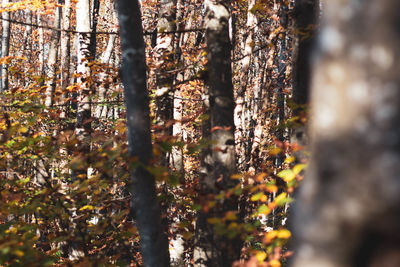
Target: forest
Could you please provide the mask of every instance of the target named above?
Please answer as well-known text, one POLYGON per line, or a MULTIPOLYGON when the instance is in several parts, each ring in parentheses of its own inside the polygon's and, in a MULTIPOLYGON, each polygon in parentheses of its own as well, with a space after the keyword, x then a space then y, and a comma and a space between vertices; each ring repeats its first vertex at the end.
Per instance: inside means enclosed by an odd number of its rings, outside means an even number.
POLYGON ((1 0, 0 11, 0 266, 33 266, 263 267, 400 267, 400 63, 400 1, 392 0, 1 0))

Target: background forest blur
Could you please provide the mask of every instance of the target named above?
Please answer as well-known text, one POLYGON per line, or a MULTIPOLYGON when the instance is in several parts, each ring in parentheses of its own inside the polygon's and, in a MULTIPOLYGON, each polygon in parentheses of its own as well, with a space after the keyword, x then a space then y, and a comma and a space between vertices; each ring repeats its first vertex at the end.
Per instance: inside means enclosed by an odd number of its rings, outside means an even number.
POLYGON ((329 0, 322 4, 317 0, 72 0, 30 0, 16 1, 2 0, 1 8, 0 219, 0 266, 244 266, 288 266, 290 259, 295 267, 400 266, 399 195, 400 141, 399 122, 400 94, 398 68, 399 18, 392 12, 400 7, 395 0, 368 1, 366 5, 354 0, 329 0), (294 194, 307 169, 309 174, 294 206, 294 194), (312 102, 311 125, 309 121, 308 101, 312 102), (321 36, 313 49, 318 30, 321 36), (321 27, 316 23, 322 14, 321 27), (293 230, 294 238, 289 250, 293 230))

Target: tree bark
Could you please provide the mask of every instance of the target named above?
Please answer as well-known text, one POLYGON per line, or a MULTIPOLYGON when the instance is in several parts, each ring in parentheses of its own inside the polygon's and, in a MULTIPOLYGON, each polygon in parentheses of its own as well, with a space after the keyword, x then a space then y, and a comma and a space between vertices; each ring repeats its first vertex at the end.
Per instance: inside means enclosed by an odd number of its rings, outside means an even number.
POLYGON ((400 17, 398 12, 400 2, 393 0, 371 0, 362 2, 355 0, 331 0, 324 3, 324 11, 315 60, 311 96, 312 107, 311 112, 310 133, 312 158, 296 206, 292 209, 295 213, 293 220, 294 243, 296 253, 291 266, 304 267, 391 266, 400 266, 400 185, 399 181, 400 165, 400 67, 400 17))
POLYGON ((88 79, 90 75, 90 68, 88 64, 91 57, 90 44, 91 39, 90 36, 91 29, 90 24, 90 9, 89 0, 78 0, 76 8, 76 16, 77 20, 76 29, 78 33, 77 62, 77 73, 79 76, 77 83, 79 87, 79 92, 78 96, 76 132, 81 144, 80 150, 82 153, 86 153, 90 151, 90 147, 88 138, 91 130, 91 124, 90 120, 91 116, 90 93, 90 86, 88 82, 88 79))
MULTIPOLYGON (((6 21, 10 19, 10 13, 8 12, 2 12, 2 18, 4 19, 2 22, 2 34, 1 53, 1 57, 5 57, 9 55, 10 30, 10 21, 6 21)), ((1 91, 5 91, 8 90, 8 65, 4 63, 1 67, 1 91)), ((9 0, 3 0, 2 2, 2 6, 5 7, 9 2, 9 0)))
MULTIPOLYGON (((40 27, 38 29, 38 47, 39 45, 38 58, 39 63, 38 66, 39 74, 40 76, 44 75, 44 57, 45 59, 44 52, 44 32, 42 27, 40 27)), ((42 17, 38 12, 36 17, 37 21, 37 25, 41 26, 42 22, 42 17)))
MULTIPOLYGON (((110 35, 108 40, 106 49, 105 50, 101 56, 100 61, 103 64, 109 64, 111 56, 114 51, 116 36, 117 35, 110 35)), ((108 106, 106 105, 98 105, 96 106, 95 117, 98 118, 106 118, 107 116, 108 110, 108 106)), ((99 86, 98 93, 98 102, 104 102, 106 99, 107 87, 104 83, 99 86)), ((116 20, 116 13, 115 9, 114 4, 110 3, 110 5, 107 5, 111 13, 111 21, 113 24, 116 20)), ((106 75, 103 71, 100 75, 100 76, 102 80, 106 79, 106 75)))
MULTIPOLYGON (((315 37, 319 14, 319 0, 296 0, 294 9, 295 21, 295 31, 296 35, 294 39, 293 66, 293 91, 292 95, 293 105, 293 116, 298 117, 296 121, 297 123, 292 130, 291 137, 291 142, 299 145, 303 147, 307 146, 308 140, 306 126, 305 127, 306 110, 309 100, 309 92, 311 77, 311 55, 315 37)), ((297 160, 300 161, 306 156, 301 150, 296 155, 297 160)))
MULTIPOLYGON (((56 85, 56 77, 57 79, 56 70, 56 66, 58 54, 58 49, 60 37, 60 31, 53 31, 51 35, 50 45, 49 50, 47 64, 47 77, 46 86, 47 86, 45 94, 46 96, 45 103, 46 107, 52 106, 54 102, 54 93, 56 85)), ((55 11, 55 15, 53 27, 56 28, 60 28, 60 8, 58 7, 55 11)))
MULTIPOLYGON (((156 118, 157 124, 165 128, 161 131, 163 141, 168 141, 168 137, 172 137, 173 132, 172 126, 166 126, 173 118, 173 110, 174 94, 173 85, 175 74, 171 71, 176 67, 174 63, 174 34, 167 34, 159 33, 157 39, 157 44, 155 48, 157 63, 159 67, 157 73, 156 108, 156 118)), ((162 0, 160 4, 159 20, 157 26, 158 32, 169 31, 176 31, 176 0, 162 0)), ((163 153, 161 160, 161 164, 164 166, 169 166, 169 153, 163 153)))
POLYGON ((243 159, 238 164, 241 168, 241 169, 245 170, 247 161, 246 160, 246 138, 247 134, 244 115, 246 106, 245 103, 245 96, 247 89, 250 67, 250 63, 253 57, 253 49, 255 44, 254 35, 255 30, 257 23, 257 18, 253 10, 256 3, 256 0, 249 0, 248 2, 247 21, 246 26, 248 33, 247 37, 245 38, 244 49, 244 57, 241 63, 240 76, 240 80, 239 87, 237 91, 235 113, 235 119, 236 133, 235 139, 238 144, 236 150, 238 155, 243 155, 243 159))
MULTIPOLYGON (((235 149, 234 132, 235 128, 233 115, 234 111, 234 107, 231 62, 231 46, 229 34, 230 1, 218 1, 206 0, 204 3, 206 10, 205 23, 206 33, 207 57, 208 61, 207 65, 208 79, 207 83, 209 92, 211 135, 211 145, 209 154, 205 156, 204 162, 208 172, 206 178, 200 182, 203 184, 203 194, 210 193, 216 193, 234 186, 235 182, 231 179, 231 175, 235 173, 236 169, 235 149)), ((235 237, 231 240, 226 236, 221 236, 216 233, 214 226, 208 224, 207 219, 216 216, 221 216, 228 211, 238 211, 238 206, 237 199, 231 198, 224 201, 211 211, 207 213, 201 211, 197 222, 198 240, 199 247, 195 251, 196 266, 231 266, 234 260, 238 259, 240 255, 240 241, 235 237)))
POLYGON ((119 16, 121 43, 123 63, 121 69, 122 79, 124 86, 128 135, 128 147, 130 158, 138 158, 137 167, 131 169, 131 190, 133 197, 132 205, 140 237, 141 252, 143 257, 144 266, 151 267, 156 267, 169 266, 168 240, 162 230, 160 213, 156 197, 155 183, 155 179, 146 169, 152 158, 152 150, 149 112, 149 101, 148 92, 146 86, 146 72, 145 49, 140 9, 138 1, 125 0, 121 0, 117 2, 119 16))
MULTIPOLYGON (((63 90, 64 91, 69 83, 70 73, 70 37, 68 32, 62 30, 61 35, 60 49, 61 59, 61 65, 60 63, 61 72, 60 70, 61 76, 61 86, 63 90)), ((63 16, 62 21, 62 29, 65 30, 69 30, 70 26, 71 5, 71 1, 69 0, 65 0, 62 15, 63 16)))

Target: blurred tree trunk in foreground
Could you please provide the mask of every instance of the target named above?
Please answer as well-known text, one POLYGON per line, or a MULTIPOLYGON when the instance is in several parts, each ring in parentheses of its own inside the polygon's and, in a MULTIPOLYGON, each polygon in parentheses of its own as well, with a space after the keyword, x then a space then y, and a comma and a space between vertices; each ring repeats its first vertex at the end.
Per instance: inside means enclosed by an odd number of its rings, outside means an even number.
POLYGON ((393 0, 372 0, 368 1, 346 0, 331 0, 325 2, 316 63, 314 67, 313 83, 311 97, 312 111, 310 131, 312 159, 294 211, 294 242, 296 254, 291 267, 305 267, 383 266, 388 267, 400 266, 400 75, 400 16, 398 12, 400 2, 393 0))
POLYGON ((121 73, 124 86, 128 135, 129 157, 138 159, 136 166, 131 168, 131 191, 133 196, 132 207, 140 237, 141 251, 145 267, 158 267, 169 266, 168 242, 161 226, 160 213, 156 197, 155 178, 147 171, 146 166, 149 164, 152 157, 152 148, 150 127, 149 106, 149 101, 148 92, 146 86, 146 75, 145 46, 143 38, 143 33, 140 8, 137 0, 121 0, 117 2, 117 8, 119 17, 122 55, 122 61, 121 73))

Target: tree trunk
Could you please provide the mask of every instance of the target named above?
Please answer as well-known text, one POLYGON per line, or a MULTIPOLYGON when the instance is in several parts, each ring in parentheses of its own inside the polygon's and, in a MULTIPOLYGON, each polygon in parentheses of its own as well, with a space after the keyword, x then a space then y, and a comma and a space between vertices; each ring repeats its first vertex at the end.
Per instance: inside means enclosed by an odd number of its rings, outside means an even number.
MULTIPOLYGON (((314 42, 319 14, 319 0, 296 0, 294 9, 295 21, 295 34, 296 32, 293 56, 293 116, 297 117, 296 124, 292 130, 291 137, 291 142, 296 143, 301 146, 306 146, 308 142, 306 127, 305 126, 306 108, 309 98, 309 92, 311 77, 311 65, 310 67, 311 54, 314 42)), ((300 151, 296 155, 297 160, 301 161, 306 155, 300 151)))
MULTIPOLYGON (((52 106, 54 102, 54 93, 56 85, 56 79, 57 77, 56 72, 56 68, 58 49, 60 37, 60 31, 52 31, 49 50, 47 64, 46 86, 47 86, 45 94, 46 95, 45 104, 48 107, 52 106)), ((52 26, 55 28, 60 28, 60 8, 58 7, 55 11, 54 25, 52 26)))
POLYGON ((89 0, 78 0, 76 8, 76 17, 77 19, 76 30, 78 34, 77 63, 77 73, 79 76, 77 83, 79 87, 77 114, 76 132, 81 144, 80 150, 82 153, 86 153, 90 151, 90 147, 88 138, 91 130, 91 124, 90 120, 91 116, 90 93, 90 86, 88 82, 88 78, 90 75, 90 68, 88 64, 91 57, 90 48, 90 34, 91 30, 90 23, 90 15, 89 0))
MULTIPOLYGON (((2 18, 4 19, 2 22, 2 34, 1 53, 1 57, 4 57, 9 56, 9 52, 10 32, 10 22, 8 21, 10 18, 10 13, 8 12, 2 12, 2 18)), ((4 63, 1 67, 1 91, 5 91, 8 90, 8 65, 4 63)), ((2 6, 5 7, 9 2, 9 0, 3 0, 2 2, 2 6)))
MULTIPOLYGON (((162 126, 165 128, 161 131, 162 137, 162 141, 168 141, 168 137, 172 137, 172 125, 168 127, 168 123, 173 119, 173 106, 174 94, 173 85, 175 74, 171 71, 176 68, 174 61, 174 34, 162 34, 163 31, 176 31, 176 0, 162 0, 160 4, 159 20, 157 27, 159 33, 157 39, 157 44, 155 48, 155 51, 157 59, 157 63, 159 66, 156 74, 157 76, 156 105, 156 118, 157 124, 162 126)), ((164 167, 169 165, 169 153, 163 153, 161 163, 164 167)))
POLYGON ((296 206, 292 209, 295 213, 293 220, 294 243, 296 253, 291 266, 298 267, 306 266, 310 267, 385 266, 391 267, 400 266, 400 185, 399 181, 400 165, 400 64, 400 18, 399 14, 400 2, 393 0, 371 0, 367 1, 347 0, 330 0, 324 2, 324 10, 314 69, 311 96, 312 105, 310 131, 312 158, 296 206))
MULTIPOLYGON (((61 62, 60 66, 61 70, 61 86, 64 92, 69 83, 70 73, 70 36, 68 32, 62 30, 61 35, 60 51, 61 57, 61 62)), ((69 30, 70 26, 71 5, 71 1, 69 0, 65 0, 63 11, 62 25, 62 29, 65 30, 69 30)))
MULTIPOLYGON (((99 61, 103 64, 109 64, 111 56, 114 51, 116 36, 117 35, 113 34, 109 36, 109 37, 106 49, 103 53, 99 61)), ((97 105, 96 108, 96 112, 95 117, 98 118, 106 118, 107 116, 108 110, 108 106, 106 105, 97 105)), ((107 88, 104 83, 99 86, 98 97, 98 102, 104 102, 106 99, 107 88)), ((106 6, 110 9, 111 15, 111 20, 113 24, 116 20, 116 16, 115 9, 113 4, 108 5, 110 6, 106 6)), ((104 72, 100 74, 102 80, 106 79, 106 75, 104 72)))
POLYGON ((129 157, 138 159, 137 166, 131 169, 131 191, 133 196, 132 207, 134 214, 140 237, 141 252, 143 257, 144 266, 149 267, 158 267, 169 266, 168 240, 162 230, 160 213, 156 197, 155 178, 145 169, 152 158, 152 150, 149 111, 149 101, 148 92, 146 86, 146 72, 145 49, 141 17, 139 5, 138 1, 124 0, 119 0, 117 4, 119 16, 121 42, 123 62, 121 69, 122 78, 124 86, 128 135, 129 157))
MULTIPOLYGON (((204 3, 206 10, 205 20, 208 67, 208 86, 209 94, 211 134, 211 145, 209 153, 204 159, 208 173, 204 180, 200 182, 203 184, 203 194, 212 193, 217 193, 232 187, 236 184, 230 177, 236 170, 235 149, 234 132, 235 128, 233 115, 234 107, 231 62, 231 46, 229 34, 230 1, 216 1, 206 0, 204 3)), ((238 207, 237 199, 233 198, 224 201, 211 211, 207 213, 201 212, 197 221, 198 239, 198 247, 195 251, 196 266, 231 266, 234 260, 238 259, 240 255, 240 242, 237 238, 230 239, 226 236, 221 236, 216 233, 214 226, 208 224, 207 219, 216 216, 221 216, 228 211, 237 211, 238 207)))
POLYGON ((235 116, 236 135, 235 138, 238 144, 236 148, 238 156, 242 154, 243 158, 238 165, 244 170, 246 169, 246 140, 247 130, 245 127, 244 108, 245 110, 245 96, 247 89, 250 67, 250 63, 253 57, 253 50, 255 43, 254 36, 255 28, 257 24, 257 18, 253 10, 256 3, 256 0, 248 0, 247 22, 246 26, 248 33, 245 39, 244 50, 244 57, 241 63, 240 76, 240 80, 239 87, 237 91, 236 101, 235 116))
MULTIPOLYGON (((38 55, 38 59, 39 63, 38 66, 39 74, 40 76, 44 75, 44 52, 44 32, 42 27, 40 27, 38 29, 38 39, 39 37, 38 44, 39 48, 38 55)), ((37 24, 40 26, 42 25, 42 17, 38 12, 36 17, 37 21, 37 24)))

